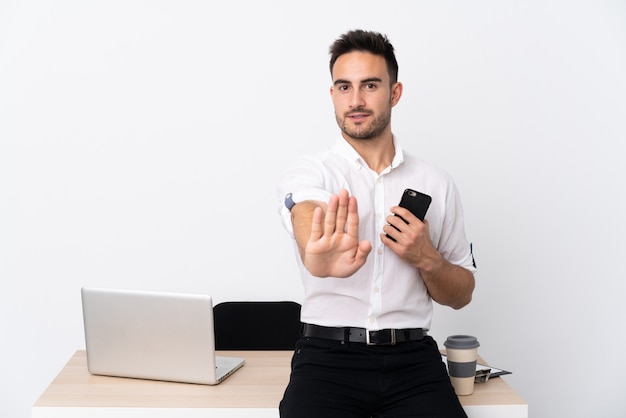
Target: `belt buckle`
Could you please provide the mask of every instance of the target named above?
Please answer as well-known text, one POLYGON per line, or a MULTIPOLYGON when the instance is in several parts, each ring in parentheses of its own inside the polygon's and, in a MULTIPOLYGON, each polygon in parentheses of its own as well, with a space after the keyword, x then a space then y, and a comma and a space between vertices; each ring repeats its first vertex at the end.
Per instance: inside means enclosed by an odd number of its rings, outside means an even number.
POLYGON ((383 330, 369 331, 368 329, 366 332, 366 345, 396 345, 396 329, 385 329, 383 330), (376 341, 372 341, 372 335, 374 335, 374 340, 376 341))

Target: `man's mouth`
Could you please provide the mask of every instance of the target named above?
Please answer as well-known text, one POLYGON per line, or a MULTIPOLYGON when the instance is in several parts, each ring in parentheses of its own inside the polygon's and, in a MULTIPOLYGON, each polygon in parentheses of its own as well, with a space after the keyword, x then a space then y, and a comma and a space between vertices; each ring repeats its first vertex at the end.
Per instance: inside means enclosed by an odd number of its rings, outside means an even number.
POLYGON ((347 115, 347 117, 351 120, 355 122, 360 122, 364 121, 368 116, 369 118, 369 113, 352 113, 347 115))

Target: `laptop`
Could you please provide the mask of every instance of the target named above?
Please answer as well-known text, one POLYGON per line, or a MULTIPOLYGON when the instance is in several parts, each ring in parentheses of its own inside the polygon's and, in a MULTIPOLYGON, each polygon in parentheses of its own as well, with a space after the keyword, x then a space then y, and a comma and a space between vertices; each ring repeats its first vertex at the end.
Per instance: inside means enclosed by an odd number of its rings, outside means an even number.
POLYGON ((212 385, 218 384, 244 365, 244 358, 216 356, 214 346, 214 326, 212 297, 208 295, 84 287, 81 290, 88 370, 91 374, 212 385))

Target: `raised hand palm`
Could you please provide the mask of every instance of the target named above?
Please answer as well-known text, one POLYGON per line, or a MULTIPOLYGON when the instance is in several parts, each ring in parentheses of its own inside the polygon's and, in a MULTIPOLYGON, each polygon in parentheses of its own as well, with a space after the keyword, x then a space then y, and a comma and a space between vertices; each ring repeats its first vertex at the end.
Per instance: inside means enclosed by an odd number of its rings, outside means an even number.
POLYGON ((358 214, 356 198, 349 196, 347 191, 343 190, 339 195, 333 195, 328 204, 326 215, 323 215, 321 208, 315 210, 312 223, 311 234, 304 253, 304 264, 313 275, 320 277, 348 277, 355 273, 364 264, 371 249, 371 244, 367 241, 358 242, 358 214))

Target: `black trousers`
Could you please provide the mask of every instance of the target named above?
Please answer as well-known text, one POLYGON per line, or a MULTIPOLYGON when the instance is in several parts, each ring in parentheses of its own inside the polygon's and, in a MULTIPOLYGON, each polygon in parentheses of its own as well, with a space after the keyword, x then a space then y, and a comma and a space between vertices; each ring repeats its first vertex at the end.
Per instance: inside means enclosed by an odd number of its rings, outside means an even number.
POLYGON ((313 338, 302 338, 297 344, 293 358, 290 381, 280 405, 280 417, 285 418, 369 418, 373 416, 384 418, 399 417, 416 417, 467 418, 452 387, 436 342, 428 336, 419 341, 401 343, 391 346, 370 346, 360 343, 351 343, 313 338))

